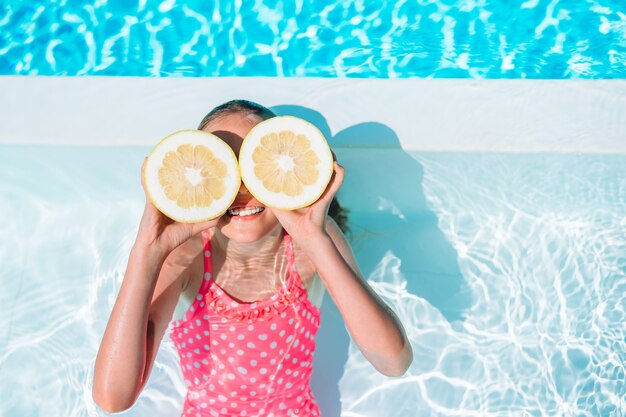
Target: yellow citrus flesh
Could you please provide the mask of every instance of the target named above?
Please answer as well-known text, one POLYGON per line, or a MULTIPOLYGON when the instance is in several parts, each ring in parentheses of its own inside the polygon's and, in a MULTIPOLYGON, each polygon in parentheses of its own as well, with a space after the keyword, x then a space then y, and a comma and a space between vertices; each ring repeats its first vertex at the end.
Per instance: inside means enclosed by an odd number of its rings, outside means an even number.
POLYGON ((285 130, 278 133, 271 133, 262 137, 260 146, 254 149, 252 156, 255 163, 254 170, 255 175, 262 181, 264 186, 269 190, 276 193, 281 192, 292 197, 302 194, 305 185, 312 185, 320 176, 315 164, 320 160, 310 148, 310 141, 303 135, 296 135, 293 131, 285 130))
POLYGON ((288 116, 283 116, 266 120, 253 128, 244 141, 240 153, 240 163, 242 178, 248 189, 258 200, 271 207, 289 209, 303 207, 312 203, 323 193, 332 173, 332 155, 327 143, 319 130, 304 120, 288 116))
POLYGON ((194 207, 209 207, 213 201, 217 200, 225 194, 225 184, 226 166, 222 161, 214 157, 213 153, 204 145, 181 145, 174 151, 168 151, 163 160, 163 166, 158 170, 159 182, 164 190, 165 195, 172 200, 179 206, 186 209, 194 207))
POLYGON ((169 217, 177 221, 189 223, 207 220, 223 214, 235 198, 240 186, 240 176, 236 158, 231 148, 217 137, 205 132, 188 130, 174 133, 163 140, 153 149, 146 162, 144 177, 146 181, 146 192, 157 208, 169 217))

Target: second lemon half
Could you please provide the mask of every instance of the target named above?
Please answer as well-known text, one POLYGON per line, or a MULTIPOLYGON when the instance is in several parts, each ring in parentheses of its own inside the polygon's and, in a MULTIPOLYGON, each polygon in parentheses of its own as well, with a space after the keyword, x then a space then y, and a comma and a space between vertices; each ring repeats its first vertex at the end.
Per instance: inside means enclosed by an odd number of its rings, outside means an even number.
POLYGON ((302 119, 291 116, 279 116, 264 121, 258 124, 248 133, 241 147, 239 159, 242 181, 258 201, 269 207, 289 210, 305 207, 315 202, 322 195, 330 180, 333 170, 333 157, 328 143, 317 127, 302 119))

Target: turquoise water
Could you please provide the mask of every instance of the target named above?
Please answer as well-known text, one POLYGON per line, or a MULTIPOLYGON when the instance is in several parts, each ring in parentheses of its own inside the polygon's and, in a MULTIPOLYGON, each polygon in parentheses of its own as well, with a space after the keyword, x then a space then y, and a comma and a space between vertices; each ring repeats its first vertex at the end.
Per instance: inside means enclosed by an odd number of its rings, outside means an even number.
MULTIPOLYGON (((312 385, 324 416, 378 416, 399 417, 444 416, 585 416, 620 417, 626 415, 626 308, 626 155, 406 152, 400 149, 335 148, 339 160, 346 167, 347 179, 338 196, 351 211, 352 245, 367 280, 401 317, 416 357, 404 378, 387 378, 376 372, 350 340, 340 316, 327 294, 324 301, 312 385)), ((0 145, 0 215, 5 221, 0 226, 0 306, 4 318, 0 324, 0 414, 7 417, 104 415, 90 399, 93 365, 100 340, 121 281, 144 204, 138 172, 148 147, 28 146, 0 145)), ((173 344, 165 340, 150 380, 138 403, 124 416, 179 415, 184 389, 173 344)), ((341 143, 340 134, 330 142, 341 143)))
MULTIPOLYGON (((324 417, 520 416, 624 417, 626 408, 626 156, 604 154, 407 152, 397 147, 361 149, 336 146, 335 151, 348 173, 338 198, 350 211, 353 250, 369 283, 400 316, 416 357, 404 378, 387 378, 375 371, 352 342, 332 301, 325 295, 311 383, 324 417)), ((111 75, 173 77, 230 76, 436 78, 626 78, 626 5, 614 0, 441 1, 353 2, 136 1, 34 2, 0 0, 0 75, 111 75)), ((0 145, 0 266, 0 311, 0 416, 104 416, 91 399, 92 372, 97 349, 121 282, 143 207, 139 170, 147 147, 0 145)), ((165 339, 148 385, 127 416, 179 415, 185 390, 173 344, 165 339)), ((350 143, 350 135, 379 135, 372 141, 359 136, 360 143, 399 143, 390 129, 371 129, 367 127, 326 134, 334 144, 350 143)))
POLYGON ((394 2, 366 1, 225 1, 121 0, 70 2, 66 0, 38 1, 0 0, 0 75, 120 75, 147 76, 303 76, 400 78, 411 77, 459 78, 624 78, 626 74, 626 4, 616 0, 530 0, 514 2, 503 0, 407 0, 394 2))

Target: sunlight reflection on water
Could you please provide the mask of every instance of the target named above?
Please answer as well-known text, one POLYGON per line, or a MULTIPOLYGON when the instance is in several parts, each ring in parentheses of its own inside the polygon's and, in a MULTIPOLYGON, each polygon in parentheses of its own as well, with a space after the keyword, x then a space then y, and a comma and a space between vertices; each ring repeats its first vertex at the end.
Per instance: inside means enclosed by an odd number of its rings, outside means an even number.
MULTIPOLYGON (((346 416, 369 416, 373 408, 390 416, 426 416, 565 415, 622 416, 626 409, 623 363, 626 358, 624 335, 626 272, 626 242, 623 231, 626 208, 625 156, 575 155, 421 154, 412 155, 424 168, 423 192, 437 218, 440 230, 458 252, 458 266, 474 300, 459 320, 449 321, 426 299, 405 289, 416 277, 403 273, 403 261, 389 250, 369 277, 372 286, 391 305, 405 325, 414 350, 414 363, 405 377, 391 381, 374 371, 351 342, 349 357, 340 386, 346 416)), ((417 257, 420 239, 417 235, 413 241, 417 257)))
MULTIPOLYGON (((312 385, 324 412, 331 417, 339 409, 343 416, 490 416, 513 415, 620 416, 626 412, 624 393, 626 261, 626 157, 617 155, 446 153, 405 153, 400 150, 376 150, 377 168, 370 163, 373 151, 344 149, 337 152, 349 174, 339 197, 351 211, 354 251, 371 286, 388 302, 404 324, 413 348, 414 362, 405 376, 391 379, 378 373, 349 339, 329 296, 325 298, 312 385), (412 174, 398 177, 395 168, 412 174)), ((11 221, 0 224, 0 262, 3 266, 0 303, 6 318, 0 324, 0 414, 8 416, 65 415, 105 415, 91 402, 92 367, 100 340, 119 287, 144 203, 137 172, 147 149, 138 146, 128 148, 1 146, 0 214, 11 221)), ((172 343, 164 341, 149 383, 136 405, 124 415, 178 415, 185 390, 172 343)))

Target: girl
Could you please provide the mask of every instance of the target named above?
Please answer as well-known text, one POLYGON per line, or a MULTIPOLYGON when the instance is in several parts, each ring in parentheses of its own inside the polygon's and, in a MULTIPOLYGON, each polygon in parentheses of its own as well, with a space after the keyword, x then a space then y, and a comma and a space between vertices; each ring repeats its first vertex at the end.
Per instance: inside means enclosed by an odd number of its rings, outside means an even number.
MULTIPOLYGON (((321 198, 306 209, 287 211, 267 208, 253 197, 242 184, 235 201, 223 216, 205 223, 185 224, 174 222, 158 211, 148 198, 118 297, 113 308, 96 358, 93 388, 94 401, 106 412, 118 412, 132 407, 148 380, 160 343, 176 312, 170 335, 178 351, 187 389, 182 416, 319 416, 320 412, 309 386, 316 334, 320 323, 320 304, 325 286, 341 314, 351 336, 369 362, 381 373, 388 376, 402 376, 412 361, 412 351, 399 319, 362 278, 347 240, 335 221, 328 216, 329 207, 344 178, 344 169, 335 162, 333 178, 321 198)), ((243 139, 254 125, 275 115, 267 108, 244 100, 235 100, 215 108, 203 120, 199 128, 219 136, 238 154, 243 139)))

